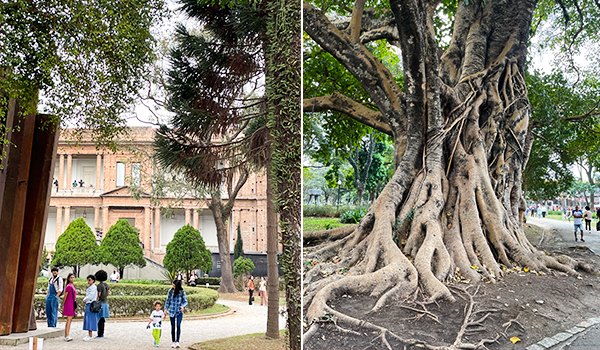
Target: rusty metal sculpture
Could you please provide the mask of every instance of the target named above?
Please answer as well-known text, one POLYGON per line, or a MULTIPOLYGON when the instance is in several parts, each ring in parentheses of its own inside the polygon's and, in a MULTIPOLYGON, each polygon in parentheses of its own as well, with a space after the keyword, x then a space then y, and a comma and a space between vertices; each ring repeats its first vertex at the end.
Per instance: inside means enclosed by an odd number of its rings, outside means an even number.
POLYGON ((54 168, 56 150, 58 138, 58 128, 50 116, 39 114, 21 115, 17 101, 9 100, 7 117, 4 121, 5 131, 2 160, 0 172, 0 335, 24 332, 35 328, 35 322, 31 322, 32 308, 44 239, 46 222, 49 208, 52 175, 54 168))

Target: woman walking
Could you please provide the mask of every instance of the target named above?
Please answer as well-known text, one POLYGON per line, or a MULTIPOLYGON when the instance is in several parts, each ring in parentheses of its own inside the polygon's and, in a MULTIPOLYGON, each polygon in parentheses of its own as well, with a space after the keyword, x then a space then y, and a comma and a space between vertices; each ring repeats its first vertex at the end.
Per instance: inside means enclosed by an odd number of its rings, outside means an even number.
POLYGON ((97 287, 98 295, 98 299, 101 303, 102 307, 98 315, 98 333, 97 338, 104 338, 105 323, 105 319, 110 318, 109 313, 109 307, 107 301, 107 297, 110 293, 110 288, 106 282, 107 278, 107 272, 103 270, 98 270, 95 275, 96 279, 99 283, 97 287))
POLYGON ((264 278, 265 277, 261 277, 261 280, 259 284, 259 293, 261 300, 261 307, 263 304, 268 306, 267 289, 267 283, 264 278))
POLYGON ((84 341, 88 341, 92 340, 92 331, 98 331, 98 313, 92 313, 90 309, 92 302, 98 299, 98 293, 96 285, 94 284, 96 279, 94 275, 87 275, 87 282, 89 286, 86 291, 86 295, 83 300, 86 304, 85 303, 84 319, 83 326, 83 330, 88 330, 88 335, 83 338, 84 341))
POLYGON ((168 290, 168 295, 165 304, 165 309, 166 313, 170 318, 172 342, 172 348, 180 348, 179 340, 180 340, 181 325, 184 309, 189 304, 185 292, 182 288, 182 280, 177 279, 172 282, 172 288, 168 290))
POLYGON ((65 341, 72 341, 73 338, 69 336, 72 319, 75 315, 75 303, 77 292, 73 285, 75 277, 73 273, 69 273, 69 274, 66 280, 67 286, 66 284, 63 300, 63 316, 67 317, 65 328, 65 341))

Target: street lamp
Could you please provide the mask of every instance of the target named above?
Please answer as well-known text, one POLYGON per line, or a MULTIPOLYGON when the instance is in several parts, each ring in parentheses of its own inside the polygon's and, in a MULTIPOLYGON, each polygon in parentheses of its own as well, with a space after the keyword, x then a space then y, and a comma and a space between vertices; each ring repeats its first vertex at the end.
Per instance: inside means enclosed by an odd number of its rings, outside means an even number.
POLYGON ((340 194, 340 190, 342 182, 341 180, 338 180, 338 196, 337 207, 337 211, 339 211, 340 194))

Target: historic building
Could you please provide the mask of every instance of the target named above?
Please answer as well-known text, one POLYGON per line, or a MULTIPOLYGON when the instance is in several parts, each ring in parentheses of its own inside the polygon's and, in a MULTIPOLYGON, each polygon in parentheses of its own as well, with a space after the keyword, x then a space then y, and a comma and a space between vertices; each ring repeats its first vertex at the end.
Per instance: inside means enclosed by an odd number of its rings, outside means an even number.
MULTIPOLYGON (((195 199, 161 198, 158 203, 150 199, 150 177, 155 170, 150 159, 154 129, 149 127, 133 127, 131 134, 132 141, 125 143, 115 152, 96 148, 96 144, 84 138, 75 143, 62 133, 59 140, 45 240, 46 249, 52 252, 58 238, 70 222, 78 218, 83 218, 100 239, 117 220, 126 219, 139 230, 140 237, 146 257, 162 264, 167 246, 177 230, 186 224, 190 224, 200 231, 207 246, 213 253, 218 252, 216 228, 212 213, 203 202, 195 199), (139 196, 133 196, 130 187, 133 183, 143 190, 139 196), (176 209, 167 215, 161 209, 170 205, 176 209)), ((267 247, 266 230, 266 177, 262 174, 252 174, 238 195, 228 226, 232 250, 235 243, 237 225, 240 223, 245 253, 266 252, 267 247)), ((228 199, 225 192, 222 199, 228 199)))

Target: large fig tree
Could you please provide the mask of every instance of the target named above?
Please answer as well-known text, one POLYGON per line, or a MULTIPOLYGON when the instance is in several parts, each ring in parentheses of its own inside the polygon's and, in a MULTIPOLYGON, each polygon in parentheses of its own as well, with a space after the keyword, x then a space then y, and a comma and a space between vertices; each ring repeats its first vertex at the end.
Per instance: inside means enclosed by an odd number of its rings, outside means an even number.
MULTIPOLYGON (((376 296, 372 312, 380 310, 392 301, 414 295, 419 288, 429 301, 455 299, 445 282, 457 272, 473 282, 495 280, 503 275, 502 267, 525 266, 538 271, 556 270, 576 275, 575 269, 585 266, 568 257, 553 258, 536 249, 526 238, 520 218, 526 207, 521 191, 522 177, 533 141, 529 121, 532 111, 524 78, 528 40, 537 0, 476 0, 466 1, 390 0, 386 8, 373 9, 365 6, 365 0, 357 0, 349 18, 342 17, 343 5, 336 9, 336 20, 329 18, 326 11, 306 2, 303 6, 304 30, 319 47, 321 53, 330 54, 353 75, 368 95, 368 101, 357 101, 339 92, 324 96, 305 96, 304 112, 337 111, 393 137, 395 146, 395 173, 358 226, 313 233, 311 239, 330 238, 315 248, 305 248, 305 266, 313 267, 305 271, 304 307, 307 324, 306 341, 321 324, 314 321, 326 316, 335 318, 338 325, 358 326, 382 333, 385 329, 337 311, 327 302, 346 294, 376 296), (369 50, 369 43, 384 39, 401 53, 403 75, 399 78, 369 50), (454 7, 445 18, 451 20, 451 39, 445 50, 441 48, 439 7, 454 7)), ((590 0, 588 8, 599 9, 590 0)))

